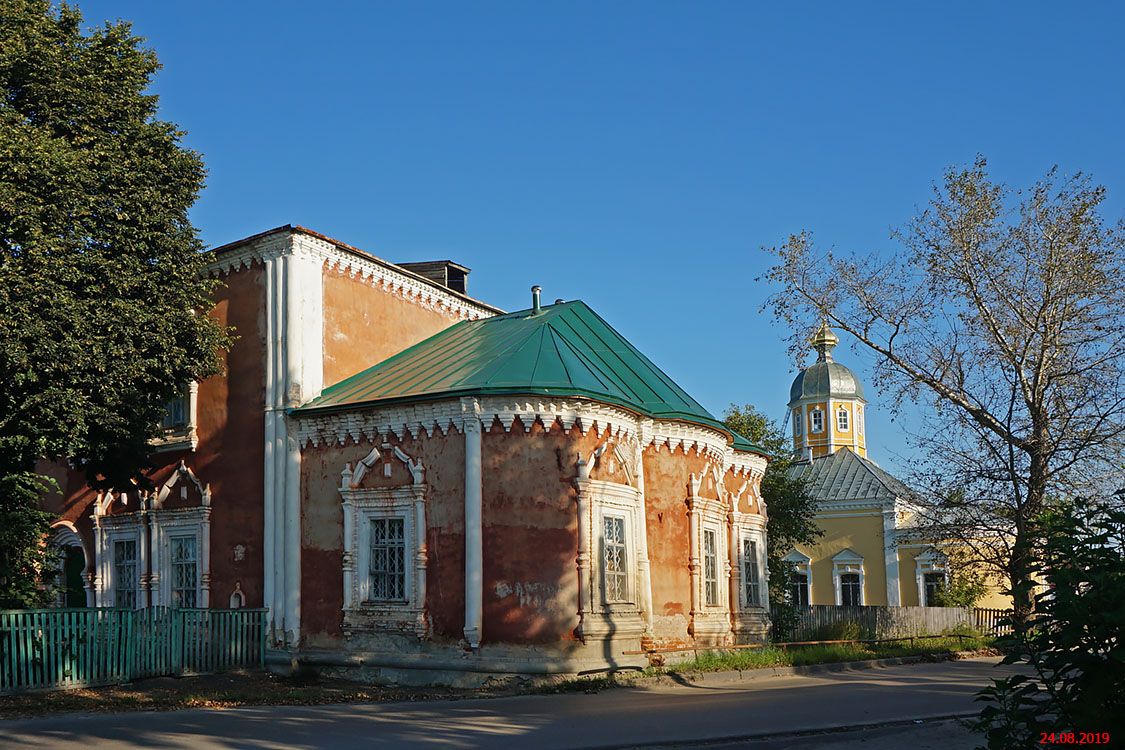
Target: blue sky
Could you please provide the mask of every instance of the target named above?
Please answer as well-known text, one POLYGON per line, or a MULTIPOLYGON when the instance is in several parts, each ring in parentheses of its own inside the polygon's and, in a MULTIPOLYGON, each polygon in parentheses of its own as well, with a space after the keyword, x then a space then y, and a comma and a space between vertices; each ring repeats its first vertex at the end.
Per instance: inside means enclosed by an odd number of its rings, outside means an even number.
MULTIPOLYGON (((888 230, 909 220, 945 167, 985 153, 997 178, 1025 185, 1057 163, 1064 171, 1087 170, 1110 189, 1109 215, 1121 216, 1125 189, 1125 62, 1120 39, 1125 13, 1118 4, 1010 3, 524 3, 143 2, 78 2, 90 23, 128 18, 165 64, 155 84, 164 116, 187 130, 186 143, 204 154, 210 178, 192 217, 208 244, 220 244, 284 223, 302 224, 393 261, 451 258, 471 267, 470 293, 509 310, 528 306, 530 284, 542 284, 545 298, 584 299, 717 415, 731 402, 751 402, 781 417, 794 370, 781 329, 759 308, 771 289, 754 281, 768 261, 759 249, 805 227, 823 244, 865 252, 895 252, 888 230)), ((871 455, 890 469, 907 464, 903 433, 869 387, 871 455)), ((837 356, 869 381, 867 359, 842 347, 837 356)))

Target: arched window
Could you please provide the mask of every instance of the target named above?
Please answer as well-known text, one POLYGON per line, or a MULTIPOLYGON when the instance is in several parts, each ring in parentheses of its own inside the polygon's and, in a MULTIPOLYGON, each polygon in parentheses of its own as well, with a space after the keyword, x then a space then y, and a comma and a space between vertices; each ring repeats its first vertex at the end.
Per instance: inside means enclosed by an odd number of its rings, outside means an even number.
POLYGON ((837 430, 840 432, 847 432, 849 429, 849 412, 844 408, 840 408, 837 413, 837 430))

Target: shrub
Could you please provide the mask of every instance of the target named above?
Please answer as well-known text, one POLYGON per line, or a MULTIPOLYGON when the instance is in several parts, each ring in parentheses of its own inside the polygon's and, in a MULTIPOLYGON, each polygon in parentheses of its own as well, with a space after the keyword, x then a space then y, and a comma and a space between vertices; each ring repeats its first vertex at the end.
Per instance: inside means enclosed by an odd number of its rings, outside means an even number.
POLYGON ((1034 567, 1048 585, 1048 590, 1036 597, 1037 610, 1027 623, 1015 622, 1015 634, 1001 643, 1009 652, 1003 663, 1027 665, 1024 673, 997 680, 977 697, 987 704, 972 727, 985 733, 989 750, 1038 746, 1041 733, 1074 732, 1125 738, 1125 642, 1122 638, 1125 605, 1125 510, 1078 502, 1072 506, 1040 518, 1045 542, 1034 567))

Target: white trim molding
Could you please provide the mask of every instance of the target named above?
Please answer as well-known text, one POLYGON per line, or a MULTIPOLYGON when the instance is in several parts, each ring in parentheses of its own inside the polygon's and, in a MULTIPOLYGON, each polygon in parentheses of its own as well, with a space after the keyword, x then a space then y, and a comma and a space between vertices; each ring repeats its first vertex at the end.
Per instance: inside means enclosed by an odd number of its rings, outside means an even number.
POLYGON ((930 546, 915 558, 915 580, 919 606, 936 606, 927 601, 925 586, 925 575, 930 574, 941 574, 946 585, 949 583, 949 573, 948 558, 936 548, 930 546))
MULTIPOLYGON (((810 556, 803 553, 795 549, 783 558, 783 561, 789 563, 795 568, 797 572, 804 575, 806 583, 807 604, 813 604, 813 592, 812 561, 810 556)), ((800 605, 800 602, 793 602, 793 604, 800 605)))
POLYGON ((86 607, 96 607, 96 571, 95 558, 73 523, 63 520, 59 520, 52 524, 51 545, 64 554, 59 561, 60 586, 57 604, 61 607, 66 607, 65 548, 76 547, 82 551, 84 563, 82 574, 83 587, 85 596, 86 607))
POLYGON ((347 463, 341 474, 341 486, 344 538, 343 561, 343 615, 345 636, 357 631, 387 630, 410 633, 422 639, 428 634, 428 620, 426 616, 426 577, 428 560, 426 506, 426 489, 423 466, 396 446, 387 443, 375 448, 353 468, 347 463), (401 597, 376 598, 372 590, 372 531, 374 521, 402 520, 402 570, 401 597), (362 483, 369 470, 380 466, 384 477, 389 477, 395 461, 401 462, 409 471, 411 478, 409 484, 394 487, 364 488, 362 483))
POLYGON ((849 574, 858 574, 859 584, 859 600, 858 605, 862 606, 866 604, 865 587, 864 558, 848 547, 832 557, 833 567, 833 578, 835 598, 835 603, 838 607, 843 605, 842 596, 842 585, 841 576, 849 574))

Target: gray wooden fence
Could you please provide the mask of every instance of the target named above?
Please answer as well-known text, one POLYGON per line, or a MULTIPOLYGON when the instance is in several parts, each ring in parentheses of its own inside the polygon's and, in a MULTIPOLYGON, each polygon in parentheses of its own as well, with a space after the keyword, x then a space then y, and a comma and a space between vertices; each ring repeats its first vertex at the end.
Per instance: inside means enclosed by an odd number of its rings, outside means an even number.
POLYGON ((974 624, 977 630, 988 635, 1006 635, 1011 634, 1013 628, 1008 619, 1012 615, 1012 610, 981 608, 973 609, 975 619, 974 624))
MULTIPOLYGON (((789 633, 775 632, 774 637, 786 640, 831 640, 854 637, 863 638, 892 638, 940 634, 957 628, 972 627, 975 621, 970 609, 951 607, 900 607, 872 606, 850 607, 830 605, 813 605, 797 608, 797 622, 789 633)), ((780 625, 780 620, 775 611, 774 622, 780 625)))
POLYGON ((265 609, 214 610, 200 609, 172 609, 159 607, 135 610, 102 608, 16 610, 0 611, 0 694, 37 689, 56 689, 124 683, 142 677, 212 672, 244 667, 260 667, 263 663, 265 640, 265 609))

